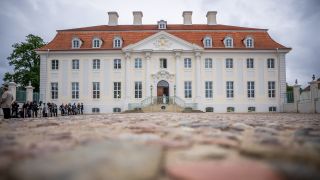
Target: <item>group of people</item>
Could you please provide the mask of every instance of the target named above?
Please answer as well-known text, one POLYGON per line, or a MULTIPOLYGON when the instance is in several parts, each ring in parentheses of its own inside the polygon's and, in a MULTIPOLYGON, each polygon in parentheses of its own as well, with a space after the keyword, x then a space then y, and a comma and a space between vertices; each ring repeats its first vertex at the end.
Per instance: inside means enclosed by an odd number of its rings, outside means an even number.
POLYGON ((62 116, 83 114, 84 108, 83 103, 82 103, 75 104, 77 103, 70 104, 72 103, 66 104, 61 104, 58 109, 57 104, 48 102, 49 103, 44 103, 40 101, 40 103, 35 102, 37 101, 23 103, 22 107, 20 108, 19 109, 20 105, 15 101, 13 103, 13 95, 8 91, 8 87, 6 84, 3 88, 4 91, 0 99, 0 107, 3 109, 4 119, 10 119, 11 117, 16 118, 27 118, 34 117, 32 118, 41 117, 57 117, 58 115, 58 110, 60 110, 62 116))

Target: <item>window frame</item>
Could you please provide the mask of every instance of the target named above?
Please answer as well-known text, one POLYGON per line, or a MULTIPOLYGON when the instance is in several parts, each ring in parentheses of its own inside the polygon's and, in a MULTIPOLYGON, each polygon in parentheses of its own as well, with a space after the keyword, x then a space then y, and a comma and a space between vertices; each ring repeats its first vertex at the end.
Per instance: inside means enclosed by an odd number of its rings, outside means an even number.
POLYGON ((102 44, 102 40, 99 38, 93 38, 92 43, 92 48, 101 48, 102 44), (98 42, 97 44, 95 43, 98 42))
POLYGON ((247 97, 250 98, 255 98, 255 82, 253 81, 247 81, 247 97))
POLYGON ((224 42, 225 48, 233 48, 234 46, 233 42, 233 38, 231 36, 227 36, 226 38, 225 36, 224 42))
POLYGON ((269 112, 277 112, 277 107, 275 106, 270 106, 269 108, 269 112))
POLYGON ((60 60, 55 59, 51 60, 51 70, 59 70, 59 61, 60 60))
POLYGON ((79 70, 80 68, 80 63, 79 59, 72 59, 72 70, 79 70))
POLYGON ((274 81, 268 81, 268 97, 271 98, 276 98, 276 82, 274 81))
POLYGON ((51 99, 54 100, 58 99, 59 97, 59 92, 58 94, 59 90, 58 82, 51 82, 51 92, 50 90, 51 94, 51 99), (54 86, 55 85, 57 86, 54 86))
POLYGON ((192 81, 184 81, 184 97, 188 99, 192 98, 192 81))
POLYGON ((226 58, 225 62, 227 63, 225 65, 226 69, 233 69, 233 58, 226 58))
POLYGON ((254 67, 254 58, 247 58, 247 62, 246 60, 247 64, 247 69, 253 69, 254 67))
POLYGON ((100 99, 100 82, 92 82, 92 98, 95 99, 100 99))
POLYGON ((226 97, 229 98, 234 98, 234 81, 226 81, 226 97))
POLYGON ((184 68, 187 69, 191 69, 192 67, 192 59, 190 58, 184 58, 184 68))
POLYGON ((253 37, 249 36, 250 37, 246 37, 243 42, 246 48, 254 48, 254 41, 253 37))
POLYGON ((275 59, 273 58, 268 58, 267 61, 267 68, 270 69, 275 69, 275 59))
POLYGON ((158 21, 158 29, 167 29, 167 22, 163 20, 159 20, 161 21, 158 21))
POLYGON ((213 62, 212 58, 205 58, 205 69, 212 69, 213 67, 213 62))
POLYGON ((135 64, 134 65, 135 69, 142 69, 142 59, 140 58, 135 58, 135 64))
POLYGON ((72 90, 71 88, 72 92, 71 90, 72 95, 72 99, 79 99, 80 97, 79 82, 72 82, 71 84, 72 90))
POLYGON ((213 82, 211 81, 205 81, 205 98, 212 99, 213 97, 213 82))
POLYGON ((141 99, 142 97, 142 81, 136 81, 135 84, 135 99, 141 99))
POLYGON ((113 95, 114 99, 121 99, 121 82, 113 82, 113 95))
POLYGON ((204 36, 203 43, 204 48, 212 48, 213 44, 212 46, 213 42, 212 44, 212 37, 210 36, 206 36, 205 38, 204 36))
POLYGON ((93 59, 92 62, 92 69, 95 70, 100 70, 101 63, 100 59, 93 59))
POLYGON ((165 58, 160 58, 160 69, 167 69, 168 68, 167 59, 165 58))
POLYGON ((79 49, 81 47, 82 43, 81 39, 77 38, 73 38, 71 42, 72 44, 72 49, 79 49))
POLYGON ((114 64, 113 68, 115 69, 113 70, 120 70, 121 68, 121 59, 117 58, 115 60, 114 58, 113 64, 114 64))
POLYGON ((122 48, 123 42, 122 38, 120 36, 116 36, 115 38, 114 36, 113 43, 113 48, 122 48))

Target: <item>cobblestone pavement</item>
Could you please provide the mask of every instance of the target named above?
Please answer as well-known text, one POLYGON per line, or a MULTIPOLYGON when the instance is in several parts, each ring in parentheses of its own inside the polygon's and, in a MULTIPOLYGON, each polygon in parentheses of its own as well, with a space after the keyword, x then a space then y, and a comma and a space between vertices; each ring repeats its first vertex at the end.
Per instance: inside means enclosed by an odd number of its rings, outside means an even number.
POLYGON ((228 179, 264 179, 268 180, 277 179, 320 179, 320 114, 285 114, 281 113, 269 114, 227 114, 205 113, 133 113, 131 114, 114 114, 90 115, 35 119, 22 119, 0 120, 0 179, 54 180, 61 179, 83 180, 88 179, 135 180, 152 179, 165 180, 169 179, 208 180, 217 179, 221 180, 228 179))

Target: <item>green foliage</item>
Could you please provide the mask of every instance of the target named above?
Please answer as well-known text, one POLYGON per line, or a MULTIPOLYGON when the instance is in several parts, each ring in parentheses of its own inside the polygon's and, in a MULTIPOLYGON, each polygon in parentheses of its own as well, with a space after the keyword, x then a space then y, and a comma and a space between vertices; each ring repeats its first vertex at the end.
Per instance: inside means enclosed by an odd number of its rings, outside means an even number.
POLYGON ((293 86, 291 86, 287 84, 286 87, 286 91, 289 92, 293 92, 293 86))
POLYGON ((7 72, 4 77, 4 81, 13 81, 23 86, 27 86, 29 81, 33 84, 31 85, 35 87, 35 91, 39 91, 40 71, 40 56, 36 54, 35 49, 42 47, 45 43, 42 38, 31 34, 29 34, 26 38, 26 42, 16 43, 11 46, 15 49, 13 51, 7 59, 9 61, 9 65, 14 67, 14 71, 12 74, 7 72))

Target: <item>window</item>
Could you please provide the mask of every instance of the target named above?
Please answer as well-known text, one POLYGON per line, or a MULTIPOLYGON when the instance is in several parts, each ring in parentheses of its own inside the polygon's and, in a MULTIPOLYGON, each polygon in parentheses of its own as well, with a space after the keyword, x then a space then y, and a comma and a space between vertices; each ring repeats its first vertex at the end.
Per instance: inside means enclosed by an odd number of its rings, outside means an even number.
POLYGON ((135 68, 138 68, 136 69, 140 68, 139 69, 142 68, 142 59, 140 58, 136 58, 135 61, 135 68))
POLYGON ((78 70, 79 68, 79 60, 74 59, 73 61, 72 59, 72 69, 74 70, 78 70))
POLYGON ((93 82, 93 99, 99 99, 100 97, 100 83, 98 82, 93 82))
POLYGON ((247 37, 244 41, 244 43, 247 49, 248 48, 253 48, 254 46, 254 41, 252 37, 247 37))
POLYGON ((59 61, 57 60, 52 60, 51 63, 51 69, 54 70, 58 70, 59 68, 59 61))
POLYGON ((80 39, 78 38, 73 38, 72 41, 72 48, 80 48, 80 47, 82 43, 80 39))
POLYGON ((139 82, 135 82, 135 98, 142 98, 142 83, 140 80, 139 82))
POLYGON ((93 48, 100 48, 102 44, 102 40, 98 38, 94 38, 92 42, 93 46, 93 48))
POLYGON ((192 86, 191 81, 185 81, 184 84, 185 93, 183 94, 185 94, 185 98, 192 98, 192 86))
POLYGON ((248 107, 248 112, 255 112, 256 110, 256 108, 254 107, 248 107))
POLYGON ((235 108, 233 107, 227 107, 227 112, 234 112, 235 110, 235 108))
POLYGON ((271 106, 270 108, 269 106, 269 112, 276 112, 277 111, 275 106, 271 106))
POLYGON ((184 61, 184 67, 187 68, 191 68, 191 64, 192 62, 190 58, 185 58, 184 61))
POLYGON ((167 68, 167 59, 161 58, 160 61, 160 68, 165 69, 163 68, 167 68))
POLYGON ((158 21, 158 29, 166 29, 167 22, 163 20, 159 20, 161 21, 158 21))
POLYGON ((51 99, 58 99, 58 84, 56 81, 55 83, 51 83, 51 99))
POLYGON ((100 69, 100 59, 94 59, 93 62, 93 69, 95 70, 100 69))
POLYGON ((214 112, 214 108, 212 107, 206 107, 205 110, 205 112, 214 112))
POLYGON ((206 81, 205 84, 205 97, 208 98, 212 98, 212 90, 213 92, 212 88, 213 90, 212 85, 212 81, 206 81))
POLYGON ((92 108, 92 113, 99 113, 100 111, 100 109, 98 108, 92 108))
POLYGON ((270 70, 270 68, 275 68, 275 63, 274 59, 270 58, 268 59, 267 60, 267 66, 270 70))
POLYGON ((268 81, 268 97, 270 98, 274 98, 275 96, 275 92, 276 94, 275 90, 276 92, 275 87, 275 81, 268 81))
POLYGON ((248 58, 247 61, 247 68, 254 68, 254 59, 252 58, 248 58))
POLYGON ((114 82, 114 98, 116 99, 120 99, 121 97, 121 82, 114 82))
POLYGON ((77 82, 72 82, 72 99, 79 99, 79 83, 77 82))
POLYGON ((122 46, 122 41, 121 37, 118 37, 118 36, 114 38, 113 43, 113 47, 116 48, 121 48, 122 46))
POLYGON ((227 58, 226 61, 226 68, 233 68, 233 59, 229 58, 227 58))
POLYGON ((255 96, 255 85, 254 81, 248 81, 247 84, 247 94, 248 98, 254 98, 255 96))
POLYGON ((211 48, 212 46, 212 38, 210 36, 206 36, 203 40, 204 47, 207 48, 211 48))
POLYGON ((233 38, 229 36, 224 39, 224 43, 225 47, 230 48, 234 47, 233 46, 233 38))
POLYGON ((212 59, 210 58, 206 58, 205 61, 205 68, 208 69, 212 68, 212 59))
POLYGON ((114 113, 121 112, 121 108, 113 108, 113 111, 114 113))
POLYGON ((121 59, 114 59, 114 69, 121 69, 121 59))
POLYGON ((233 81, 227 81, 226 84, 226 92, 227 98, 233 98, 234 96, 234 92, 233 81))

